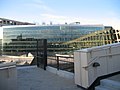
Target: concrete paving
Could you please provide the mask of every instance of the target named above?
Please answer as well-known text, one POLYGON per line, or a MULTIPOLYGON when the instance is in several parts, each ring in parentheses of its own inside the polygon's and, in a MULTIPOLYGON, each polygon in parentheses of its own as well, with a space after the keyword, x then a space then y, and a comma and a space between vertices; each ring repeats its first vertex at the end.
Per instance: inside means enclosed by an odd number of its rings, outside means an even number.
POLYGON ((78 87, 74 84, 74 80, 61 77, 57 75, 47 71, 44 71, 43 69, 35 67, 32 67, 28 68, 30 67, 26 68, 28 67, 23 68, 25 67, 21 68, 23 67, 18 67, 17 69, 18 73, 17 71, 18 75, 17 74, 18 79, 18 90, 83 90, 82 88, 78 87))

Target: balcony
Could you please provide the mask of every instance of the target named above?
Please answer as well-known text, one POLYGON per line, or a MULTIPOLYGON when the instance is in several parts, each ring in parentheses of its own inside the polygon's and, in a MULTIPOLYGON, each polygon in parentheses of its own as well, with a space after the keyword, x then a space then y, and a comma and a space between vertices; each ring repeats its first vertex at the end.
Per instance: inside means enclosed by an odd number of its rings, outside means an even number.
POLYGON ((74 84, 74 79, 70 79, 64 78, 50 72, 44 70, 40 68, 38 68, 35 66, 29 66, 25 67, 18 67, 17 69, 18 75, 17 74, 18 83, 18 90, 83 90, 81 89, 74 84))
MULTIPOLYGON (((65 69, 60 69, 62 68, 57 67, 57 69, 53 68, 49 66, 45 67, 48 69, 44 70, 43 69, 36 67, 38 66, 29 66, 17 67, 16 68, 15 63, 11 62, 8 64, 4 63, 0 65, 0 89, 3 90, 84 90, 83 88, 87 89, 96 82, 97 79, 101 80, 99 84, 101 85, 94 88, 97 90, 101 90, 105 88, 108 88, 104 90, 118 90, 120 89, 119 84, 120 86, 120 62, 119 57, 120 59, 120 52, 119 54, 120 48, 120 43, 116 43, 118 44, 113 44, 102 46, 86 49, 75 51, 74 55, 74 59, 73 61, 75 64, 75 72, 71 74, 66 71, 65 73, 65 69), (107 89, 109 88, 109 84, 111 88, 114 88, 115 85, 118 86, 117 89, 107 89), (68 78, 62 76, 66 76, 68 77, 69 75, 74 77, 75 78, 68 78), (81 87, 82 88, 77 87, 77 85, 81 87), (104 78, 101 76, 105 76, 104 78), (100 79, 102 78, 103 80, 100 79), (117 85, 116 83, 117 81, 117 85)), ((63 65, 63 61, 61 61, 64 57, 60 57, 60 65, 62 62, 62 66, 63 65)), ((93 88, 89 90, 93 90, 95 89, 93 88)), ((58 58, 57 59, 59 62, 58 58)))
POLYGON ((54 74, 48 71, 46 71, 40 68, 37 68, 37 66, 27 66, 19 67, 15 67, 15 63, 7 63, 3 65, 2 63, 0 66, 0 90, 83 90, 79 88, 74 84, 74 79, 70 79, 61 77, 56 74, 54 74))

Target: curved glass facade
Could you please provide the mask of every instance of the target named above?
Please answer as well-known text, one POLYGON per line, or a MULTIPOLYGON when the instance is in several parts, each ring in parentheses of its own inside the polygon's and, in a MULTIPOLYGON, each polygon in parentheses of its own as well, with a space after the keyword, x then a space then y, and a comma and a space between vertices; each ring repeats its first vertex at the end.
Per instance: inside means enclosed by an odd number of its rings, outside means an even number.
MULTIPOLYGON (((27 51, 27 52, 31 51, 35 51, 36 45, 36 40, 43 39, 47 39, 48 45, 54 45, 52 44, 56 45, 59 44, 59 45, 65 42, 78 38, 82 36, 98 30, 104 30, 104 26, 102 25, 52 25, 40 26, 32 25, 24 26, 20 25, 22 26, 9 26, 3 27, 3 54, 17 54, 16 52, 22 53, 27 51)), ((54 47, 57 48, 59 47, 54 47)))

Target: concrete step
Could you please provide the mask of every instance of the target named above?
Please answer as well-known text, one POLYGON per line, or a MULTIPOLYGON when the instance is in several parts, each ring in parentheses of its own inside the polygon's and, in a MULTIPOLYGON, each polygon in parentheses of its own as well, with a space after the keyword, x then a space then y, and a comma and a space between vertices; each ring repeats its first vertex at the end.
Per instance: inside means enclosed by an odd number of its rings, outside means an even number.
POLYGON ((112 87, 100 86, 102 85, 95 87, 95 90, 118 90, 120 89, 110 88, 112 87))
POLYGON ((120 82, 115 81, 106 79, 104 79, 100 81, 100 86, 107 88, 110 90, 120 90, 120 82))
POLYGON ((108 90, 110 89, 106 89, 105 87, 100 86, 96 86, 95 89, 96 90, 108 90))

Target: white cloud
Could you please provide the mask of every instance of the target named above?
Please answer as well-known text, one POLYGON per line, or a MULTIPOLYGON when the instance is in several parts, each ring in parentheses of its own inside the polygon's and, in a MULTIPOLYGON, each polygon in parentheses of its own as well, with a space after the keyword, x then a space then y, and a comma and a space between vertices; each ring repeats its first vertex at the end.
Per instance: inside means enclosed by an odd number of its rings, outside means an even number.
POLYGON ((102 18, 94 18, 96 19, 90 18, 86 18, 78 17, 64 16, 49 14, 41 14, 40 16, 42 21, 49 23, 51 21, 54 23, 62 23, 69 22, 67 23, 75 22, 76 22, 76 21, 81 23, 82 24, 101 24, 111 26, 113 26, 113 28, 118 29, 120 29, 120 19, 114 17, 112 18, 104 18, 106 17, 102 18))
POLYGON ((35 9, 33 10, 38 9, 41 11, 52 12, 54 12, 54 10, 45 4, 43 1, 39 0, 34 0, 30 2, 29 2, 26 4, 24 5, 30 7, 31 8, 32 7, 35 9))
POLYGON ((46 22, 52 21, 56 23, 65 23, 65 22, 69 23, 78 21, 81 22, 81 20, 85 22, 85 20, 79 17, 75 17, 67 16, 63 16, 50 14, 42 14, 40 15, 42 19, 46 22))
POLYGON ((111 18, 105 18, 103 22, 104 25, 110 25, 114 27, 116 29, 120 29, 120 19, 119 19, 115 17, 111 18))

